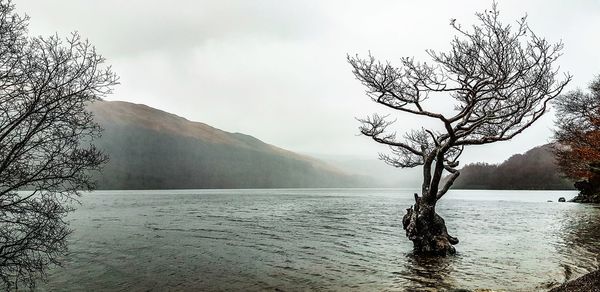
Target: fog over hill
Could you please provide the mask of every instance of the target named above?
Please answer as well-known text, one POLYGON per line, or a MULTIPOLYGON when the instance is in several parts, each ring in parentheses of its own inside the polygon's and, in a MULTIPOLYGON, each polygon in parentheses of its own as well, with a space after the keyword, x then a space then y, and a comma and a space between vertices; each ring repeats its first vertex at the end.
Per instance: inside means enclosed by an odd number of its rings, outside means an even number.
MULTIPOLYGON (((117 101, 103 101, 92 104, 89 108, 95 115, 96 121, 105 129, 102 138, 94 142, 109 155, 110 160, 98 178, 98 188, 103 189, 170 189, 193 188, 291 188, 314 187, 420 187, 422 168, 397 169, 387 165, 375 156, 320 155, 316 154, 302 155, 265 143, 254 137, 239 133, 230 133, 199 122, 193 122, 179 116, 143 105, 117 101)), ((561 177, 554 165, 554 160, 548 144, 531 149, 523 154, 517 154, 500 164, 475 163, 465 165, 461 170, 461 175, 452 188, 457 189, 571 189, 573 184, 561 177)))
POLYGON ((422 183, 422 167, 408 168, 395 168, 387 164, 383 161, 379 159, 377 153, 370 153, 371 155, 356 156, 348 155, 334 155, 310 154, 310 156, 315 157, 347 172, 374 178, 381 187, 410 188, 420 188, 422 183))
POLYGON ((192 188, 267 188, 322 187, 349 187, 374 186, 374 181, 366 176, 352 175, 311 157, 294 153, 265 143, 254 137, 239 133, 229 133, 199 122, 193 122, 172 114, 143 105, 117 101, 102 101, 90 105, 89 109, 94 113, 96 121, 104 128, 103 137, 94 142, 109 155, 110 160, 98 177, 98 189, 169 189, 192 188))
MULTIPOLYGON (((466 164, 460 169, 461 174, 453 186, 452 189, 521 189, 530 190, 573 189, 573 183, 562 177, 555 165, 555 160, 551 150, 552 144, 548 144, 535 147, 522 154, 515 154, 500 164, 493 164, 481 162, 466 164)), ((401 169, 392 167, 374 157, 364 156, 338 156, 313 154, 311 155, 349 172, 376 178, 379 183, 386 187, 415 188, 420 188, 422 181, 422 166, 408 169, 401 169)))

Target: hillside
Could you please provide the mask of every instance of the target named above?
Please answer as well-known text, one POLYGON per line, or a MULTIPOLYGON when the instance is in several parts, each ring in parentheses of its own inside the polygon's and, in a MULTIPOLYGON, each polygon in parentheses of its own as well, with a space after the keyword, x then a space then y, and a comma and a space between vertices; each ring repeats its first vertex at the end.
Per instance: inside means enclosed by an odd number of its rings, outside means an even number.
POLYGON ((551 144, 546 144, 532 149, 523 154, 518 154, 514 155, 499 165, 488 164, 484 163, 468 164, 461 169, 461 174, 452 188, 459 189, 542 189, 546 190, 555 189, 573 189, 572 183, 566 179, 562 178, 555 165, 555 160, 551 151, 551 144))
POLYGON ((95 115, 95 119, 104 129, 103 136, 94 143, 109 155, 110 160, 98 178, 98 189, 170 189, 193 188, 240 188, 351 187, 368 185, 369 181, 366 177, 348 175, 318 160, 291 152, 265 143, 251 136, 239 133, 229 133, 199 122, 193 122, 178 116, 143 105, 117 101, 103 101, 92 104, 89 108, 95 115))

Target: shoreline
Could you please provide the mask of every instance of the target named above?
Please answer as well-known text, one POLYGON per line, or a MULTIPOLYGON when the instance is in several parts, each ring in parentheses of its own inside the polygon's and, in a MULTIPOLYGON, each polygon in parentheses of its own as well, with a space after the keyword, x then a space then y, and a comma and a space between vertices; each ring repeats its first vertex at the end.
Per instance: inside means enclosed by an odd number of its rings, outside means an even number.
POLYGON ((600 270, 597 270, 586 274, 578 278, 566 282, 561 285, 548 291, 551 292, 600 292, 600 270))

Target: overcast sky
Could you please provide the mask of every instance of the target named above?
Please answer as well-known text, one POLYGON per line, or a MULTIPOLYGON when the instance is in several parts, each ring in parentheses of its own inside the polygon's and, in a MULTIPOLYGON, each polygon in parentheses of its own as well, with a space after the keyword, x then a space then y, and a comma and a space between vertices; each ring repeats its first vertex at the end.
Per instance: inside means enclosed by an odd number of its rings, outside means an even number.
MULTIPOLYGON (((353 119, 381 110, 364 95, 364 88, 354 78, 346 61, 346 54, 366 55, 369 50, 377 57, 394 62, 404 55, 425 58, 424 49, 446 49, 454 33, 448 23, 452 17, 465 26, 476 23, 474 13, 489 8, 492 1, 347 1, 220 0, 216 1, 82 0, 39 1, 16 0, 17 10, 31 17, 30 30, 33 35, 66 34, 75 30, 91 41, 120 75, 122 83, 108 99, 141 103, 228 131, 252 135, 264 141, 293 151, 308 153, 374 156, 386 149, 357 134, 358 123, 353 119)), ((559 61, 562 69, 573 74, 574 78, 569 89, 585 86, 600 70, 600 0, 546 1, 500 0, 499 5, 504 21, 513 23, 526 13, 533 31, 551 41, 563 40, 565 44, 564 55, 559 61)), ((496 162, 550 140, 553 118, 551 113, 513 141, 466 149, 461 162, 483 161, 496 162)), ((400 114, 397 118, 402 129, 418 128, 420 121, 400 114)))

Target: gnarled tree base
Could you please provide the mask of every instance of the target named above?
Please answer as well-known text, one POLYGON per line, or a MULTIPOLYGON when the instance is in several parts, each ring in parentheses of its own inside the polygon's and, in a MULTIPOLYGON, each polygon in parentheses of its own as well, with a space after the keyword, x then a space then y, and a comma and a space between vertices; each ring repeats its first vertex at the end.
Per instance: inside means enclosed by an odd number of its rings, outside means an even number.
POLYGON ((424 203, 415 193, 416 202, 412 207, 407 209, 407 213, 403 216, 403 227, 406 232, 407 237, 414 243, 414 249, 416 253, 426 254, 443 255, 454 254, 456 251, 453 246, 459 242, 457 238, 453 237, 448 234, 444 219, 435 212, 435 207, 424 203))

